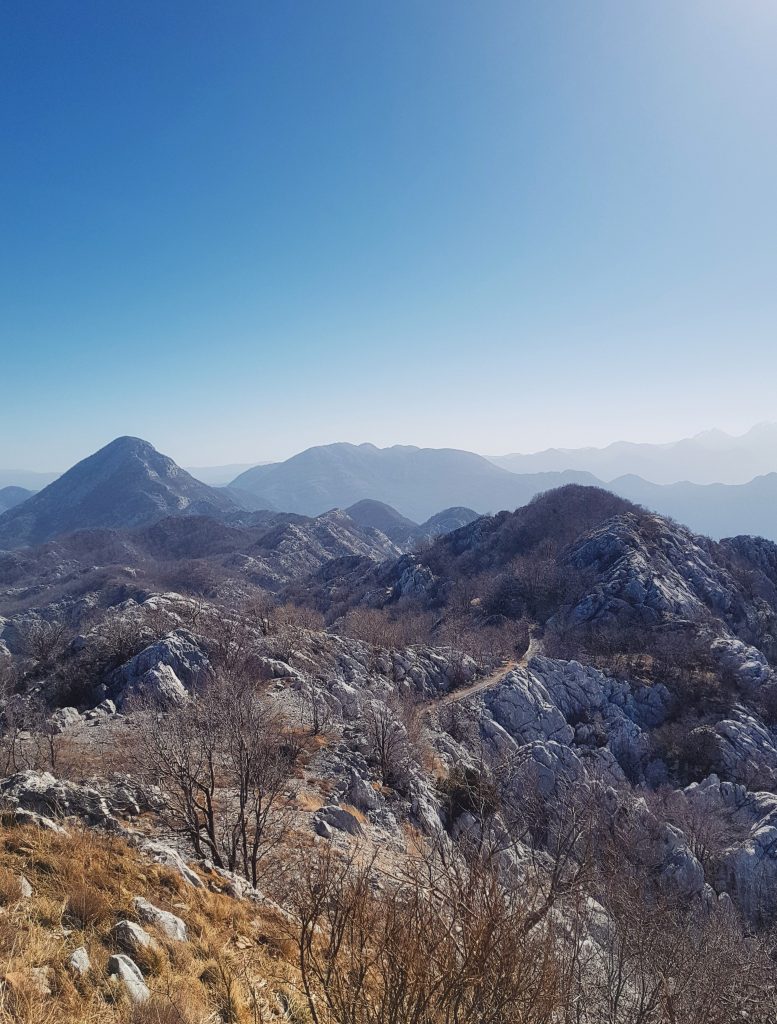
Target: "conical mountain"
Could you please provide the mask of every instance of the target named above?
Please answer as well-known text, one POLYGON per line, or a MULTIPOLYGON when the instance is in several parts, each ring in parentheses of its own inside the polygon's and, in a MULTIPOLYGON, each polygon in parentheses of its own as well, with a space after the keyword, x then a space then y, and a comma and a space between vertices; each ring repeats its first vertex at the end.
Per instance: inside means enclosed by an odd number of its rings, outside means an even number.
POLYGON ((128 528, 146 525, 169 515, 221 515, 236 509, 234 503, 222 493, 200 482, 144 440, 131 437, 120 437, 74 466, 55 481, 20 505, 0 515, 0 550, 42 543, 58 535, 88 528, 128 528))

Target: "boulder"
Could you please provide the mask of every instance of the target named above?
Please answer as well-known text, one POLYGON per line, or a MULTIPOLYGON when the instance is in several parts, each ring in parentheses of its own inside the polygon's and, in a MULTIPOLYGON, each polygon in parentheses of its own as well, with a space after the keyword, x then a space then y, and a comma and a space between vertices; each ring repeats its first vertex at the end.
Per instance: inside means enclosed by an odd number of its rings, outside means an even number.
POLYGON ((125 919, 118 922, 112 930, 112 935, 119 946, 130 954, 142 949, 153 949, 157 944, 150 934, 143 928, 134 922, 125 919))
POLYGON ((347 801, 360 810, 367 811, 375 809, 380 801, 379 796, 370 784, 352 768, 347 788, 345 792, 345 797, 347 801))
POLYGON ((356 817, 350 812, 342 808, 332 805, 328 805, 323 807, 316 812, 316 819, 323 822, 332 828, 340 830, 354 836, 360 836, 364 834, 362 828, 356 817))
POLYGON ((169 938, 184 942, 188 939, 186 926, 182 919, 172 913, 158 908, 142 897, 135 897, 131 902, 137 915, 144 923, 152 925, 169 938))
POLYGON ((205 884, 198 874, 190 868, 178 851, 164 844, 147 839, 140 844, 140 848, 155 862, 175 870, 189 884, 196 888, 205 888, 205 884))
POLYGON ((150 997, 151 993, 144 980, 142 972, 131 958, 123 954, 114 954, 108 959, 107 972, 110 977, 116 978, 118 982, 122 984, 131 1002, 135 1004, 145 1003, 150 997))
POLYGON ((71 953, 67 961, 67 966, 73 974, 83 977, 91 971, 91 962, 87 951, 84 946, 80 946, 71 953))
POLYGON ((64 707, 54 712, 50 717, 50 721, 52 729, 55 733, 60 734, 82 723, 82 717, 76 708, 72 707, 64 707))

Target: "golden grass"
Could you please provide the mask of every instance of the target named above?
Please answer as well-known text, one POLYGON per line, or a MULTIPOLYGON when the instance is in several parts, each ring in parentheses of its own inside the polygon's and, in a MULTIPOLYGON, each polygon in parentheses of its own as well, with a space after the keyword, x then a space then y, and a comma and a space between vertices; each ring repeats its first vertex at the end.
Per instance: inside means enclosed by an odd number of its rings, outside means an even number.
POLYGON ((271 912, 208 889, 194 889, 170 869, 149 862, 119 838, 74 829, 66 837, 31 828, 0 824, 0 1024, 177 1024, 198 1024, 218 1020, 241 1024, 283 1020, 282 999, 292 1000, 296 977, 288 962, 291 952, 283 921, 271 912), (121 918, 134 919, 132 897, 141 896, 185 919, 191 941, 179 944, 155 932, 158 949, 135 957, 154 996, 142 1008, 132 1008, 121 990, 105 976, 109 956, 118 950, 110 932, 121 918), (75 977, 66 965, 69 955, 80 945, 87 949, 93 968, 85 978, 75 977), (22 874, 29 880, 34 894, 23 900, 17 878, 22 874))
POLYGON ((349 813, 361 824, 368 822, 366 816, 360 809, 349 803, 341 803, 341 809, 349 813))

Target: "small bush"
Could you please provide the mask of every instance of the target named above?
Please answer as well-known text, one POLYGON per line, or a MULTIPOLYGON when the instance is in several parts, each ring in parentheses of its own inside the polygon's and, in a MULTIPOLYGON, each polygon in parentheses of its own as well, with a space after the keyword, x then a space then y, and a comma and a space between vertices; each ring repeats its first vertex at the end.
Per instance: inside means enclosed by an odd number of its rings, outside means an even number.
POLYGON ((69 921, 80 928, 93 928, 105 925, 110 921, 113 915, 112 909, 106 898, 99 890, 80 883, 76 883, 72 886, 66 902, 65 915, 69 921))
POLYGON ((22 895, 20 879, 17 875, 5 868, 0 868, 0 906, 8 906, 18 901, 22 895))

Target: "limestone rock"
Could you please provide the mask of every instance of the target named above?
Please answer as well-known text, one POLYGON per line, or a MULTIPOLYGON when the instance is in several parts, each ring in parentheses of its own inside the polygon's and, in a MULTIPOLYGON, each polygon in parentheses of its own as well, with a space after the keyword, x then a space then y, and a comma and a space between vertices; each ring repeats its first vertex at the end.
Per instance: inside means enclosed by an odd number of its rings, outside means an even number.
POLYGON ((316 812, 316 819, 323 822, 332 828, 340 830, 354 836, 361 836, 363 832, 361 825, 355 816, 345 809, 332 805, 326 805, 316 812))
POLYGON ((187 629, 179 628, 143 650, 114 672, 112 688, 117 706, 121 706, 131 697, 142 696, 162 702, 179 703, 186 699, 190 689, 210 676, 212 669, 201 639, 187 629))
POLYGON ((14 809, 18 821, 32 823, 49 829, 52 816, 67 817, 77 817, 91 824, 116 829, 118 824, 102 794, 93 788, 64 780, 57 780, 51 773, 25 770, 0 781, 0 800, 14 809))
POLYGON ((68 968, 75 974, 82 977, 89 973, 91 969, 91 962, 87 951, 84 946, 80 946, 71 953, 67 961, 68 968))
POLYGON ((143 975, 139 968, 131 958, 123 954, 114 954, 108 959, 107 972, 110 977, 115 977, 123 986, 131 1002, 138 1004, 146 1002, 150 997, 151 993, 144 980, 143 975))
POLYGON ((118 922, 111 931, 118 945, 130 953, 143 949, 154 948, 156 943, 152 936, 139 925, 134 922, 125 919, 118 922))
POLYGON ((143 922, 154 926, 169 938, 184 942, 188 939, 186 926, 182 919, 170 912, 160 909, 142 897, 134 897, 131 903, 137 915, 143 922))
POLYGON ((198 874, 190 868, 178 851, 162 843, 150 840, 144 840, 140 845, 141 849, 155 862, 173 869, 188 883, 196 888, 205 888, 205 884, 198 874))

